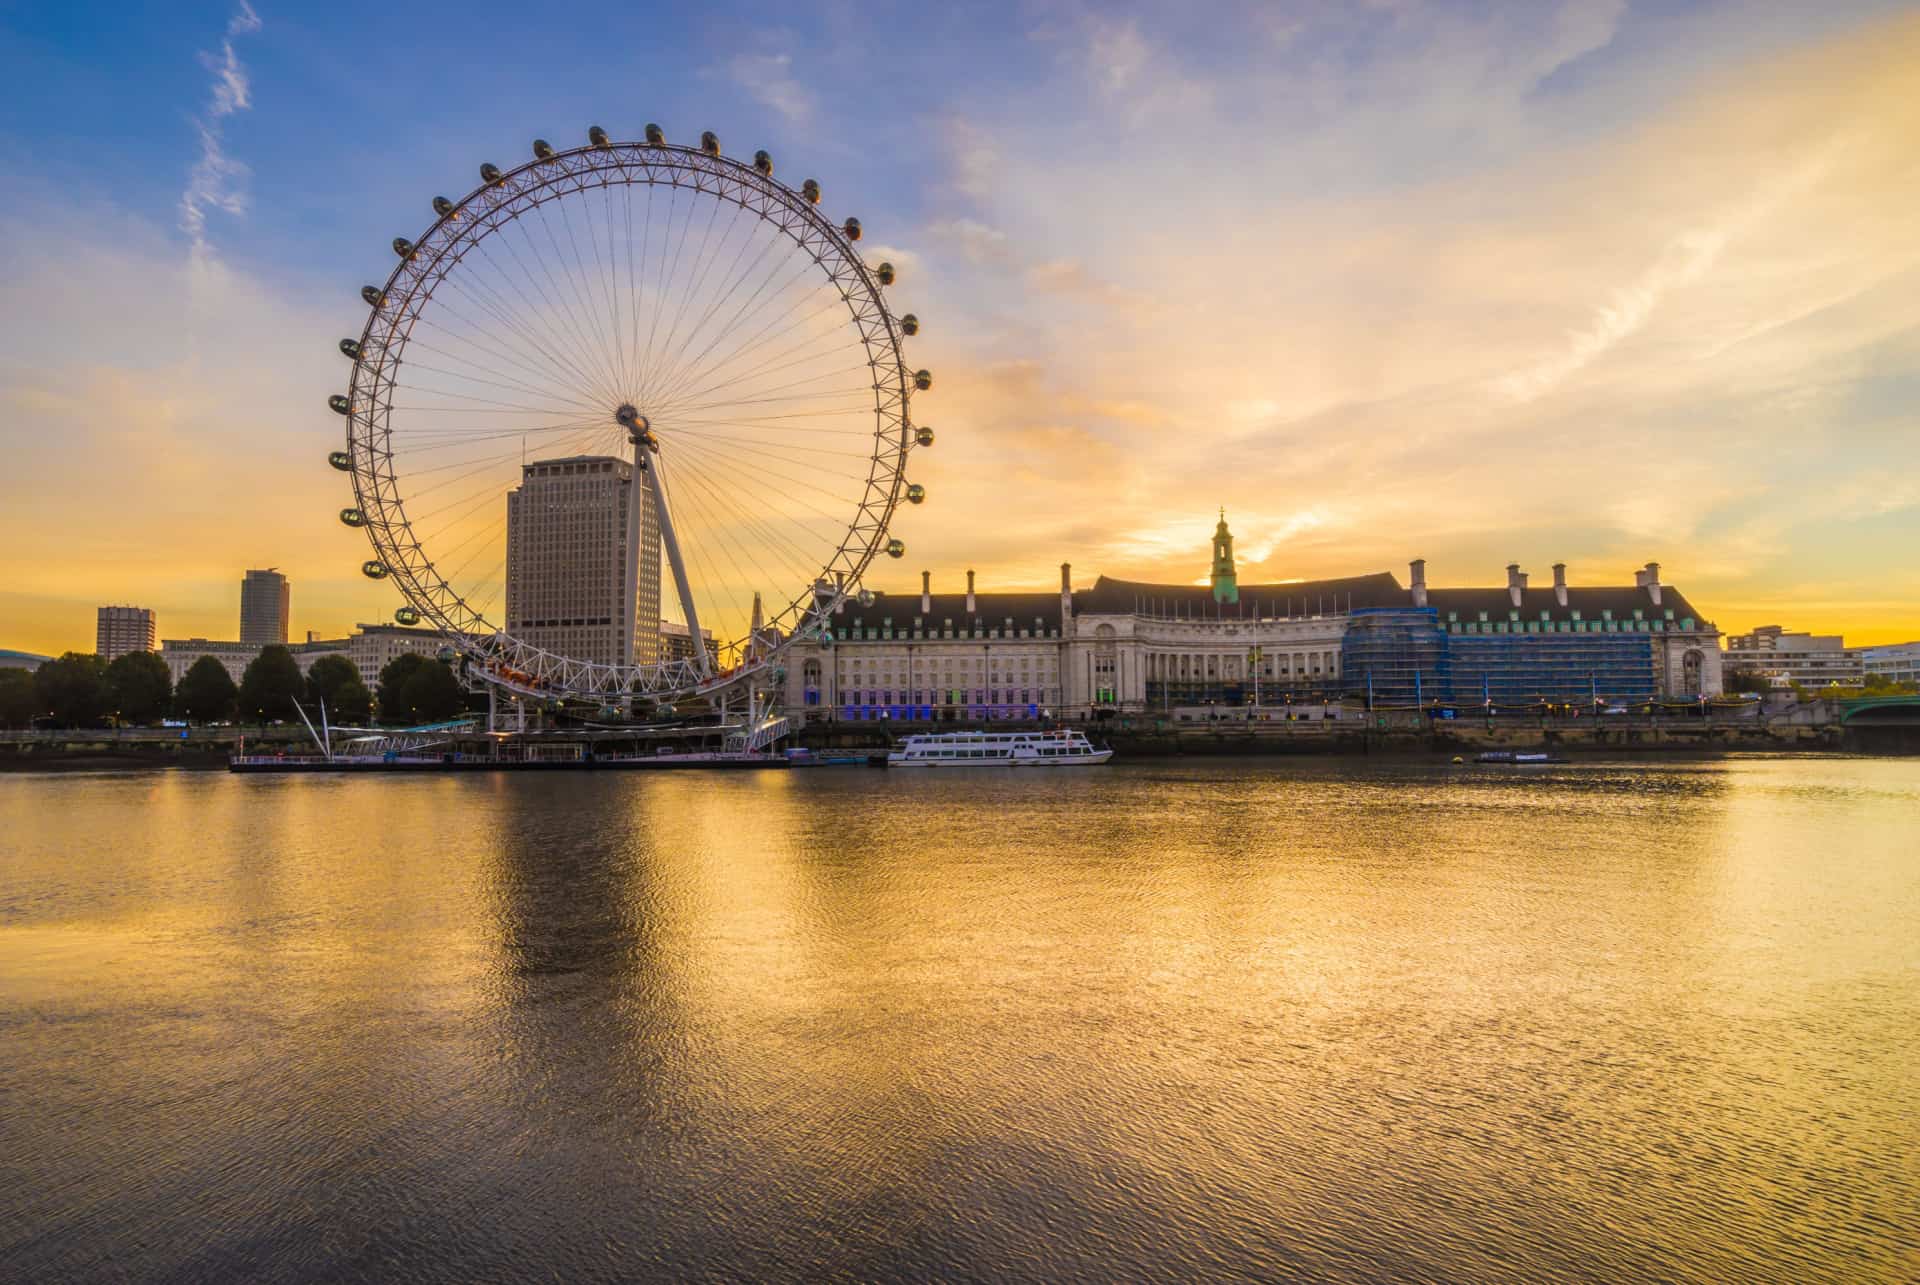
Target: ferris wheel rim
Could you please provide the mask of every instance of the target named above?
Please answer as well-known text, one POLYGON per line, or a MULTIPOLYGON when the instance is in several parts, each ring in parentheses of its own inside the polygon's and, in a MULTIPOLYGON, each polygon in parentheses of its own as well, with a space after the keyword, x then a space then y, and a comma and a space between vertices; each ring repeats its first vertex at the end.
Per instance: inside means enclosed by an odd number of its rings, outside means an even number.
POLYGON ((466 657, 481 664, 483 678, 515 690, 559 699, 643 695, 662 701, 733 683, 772 666, 800 630, 855 588, 886 543, 890 521, 906 490, 905 460, 914 443, 910 404, 918 376, 910 374, 902 348, 903 330, 887 306, 879 278, 853 246, 857 220, 838 227, 817 209, 817 189, 810 179, 804 193, 772 177, 770 164, 746 163, 712 149, 648 141, 596 141, 581 147, 544 151, 509 171, 483 167, 482 183, 456 202, 435 201, 438 216, 417 242, 395 241, 398 262, 381 288, 364 291, 370 309, 355 352, 346 410, 350 467, 356 505, 380 566, 412 608, 466 657), (611 664, 582 660, 519 639, 492 624, 437 569, 407 515, 401 475, 393 467, 392 397, 411 332, 432 303, 435 291, 473 250, 514 220, 547 204, 612 186, 668 187, 736 205, 785 237, 837 287, 873 378, 873 445, 863 491, 843 536, 814 579, 763 619, 780 637, 769 645, 748 632, 740 665, 717 680, 701 665, 686 661, 611 664))

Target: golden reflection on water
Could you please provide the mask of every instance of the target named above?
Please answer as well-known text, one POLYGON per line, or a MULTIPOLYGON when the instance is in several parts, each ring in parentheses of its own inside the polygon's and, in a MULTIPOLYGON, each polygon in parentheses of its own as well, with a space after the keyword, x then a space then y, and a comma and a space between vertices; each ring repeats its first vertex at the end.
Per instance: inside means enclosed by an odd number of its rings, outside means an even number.
POLYGON ((1914 1262, 1920 998, 1920 762, 1759 759, 1511 771, 1361 763, 1132 765, 1083 774, 818 772, 345 779, 206 775, 0 777, 0 1155, 28 1156, 0 1204, 0 1250, 58 1275, 107 1261, 194 1276, 276 1261, 316 1276, 577 1273, 1115 1276, 1897 1278, 1914 1262))

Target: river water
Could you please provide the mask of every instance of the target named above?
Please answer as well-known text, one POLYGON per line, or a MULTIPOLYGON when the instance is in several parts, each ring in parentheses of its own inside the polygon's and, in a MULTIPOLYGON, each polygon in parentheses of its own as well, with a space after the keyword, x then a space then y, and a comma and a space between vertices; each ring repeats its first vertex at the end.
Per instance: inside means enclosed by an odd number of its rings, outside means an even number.
POLYGON ((1514 769, 1312 760, 1117 765, 1099 770, 281 778, 185 772, 0 776, 0 1276, 22 1280, 721 1278, 1912 1280, 1920 1260, 1920 760, 1757 758, 1514 769))

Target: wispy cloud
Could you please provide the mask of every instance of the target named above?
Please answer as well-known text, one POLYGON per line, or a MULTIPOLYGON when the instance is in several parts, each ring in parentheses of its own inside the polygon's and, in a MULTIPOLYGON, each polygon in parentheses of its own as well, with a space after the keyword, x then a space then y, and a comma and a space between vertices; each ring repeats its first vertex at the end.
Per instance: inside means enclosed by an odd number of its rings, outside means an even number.
POLYGON ((1689 230, 1670 241, 1658 261, 1631 284, 1614 292, 1609 302, 1598 310, 1590 326, 1572 335, 1564 351, 1529 368, 1499 378, 1495 388, 1514 401, 1525 402, 1541 396, 1645 327, 1666 296, 1707 276, 1734 237, 1775 209, 1786 197, 1811 185, 1826 168, 1831 144, 1784 176, 1766 184, 1762 190, 1731 214, 1709 224, 1689 230))
POLYGON ((188 235, 195 258, 204 258, 209 250, 206 227, 208 210, 214 209, 233 216, 243 215, 247 207, 246 180, 250 170, 243 163, 227 154, 223 146, 222 123, 227 117, 251 107, 251 84, 247 71, 235 53, 234 39, 260 30, 262 22, 248 0, 243 0, 228 22, 219 55, 202 54, 202 62, 213 75, 210 105, 196 124, 201 147, 200 156, 192 168, 180 202, 180 229, 188 235))
POLYGON ((777 112, 793 125, 803 125, 811 120, 815 111, 815 101, 812 92, 794 76, 791 54, 739 54, 727 63, 727 76, 755 101, 777 112))

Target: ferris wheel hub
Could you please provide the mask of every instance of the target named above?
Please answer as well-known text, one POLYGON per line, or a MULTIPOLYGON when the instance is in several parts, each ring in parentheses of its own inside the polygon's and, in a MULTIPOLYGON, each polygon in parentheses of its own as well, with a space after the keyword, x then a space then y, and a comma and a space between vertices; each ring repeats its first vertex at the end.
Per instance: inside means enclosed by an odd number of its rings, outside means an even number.
POLYGON ((643 444, 657 451, 657 442, 652 433, 649 419, 639 413, 631 403, 623 403, 615 412, 614 420, 628 431, 630 441, 637 446, 643 444))

